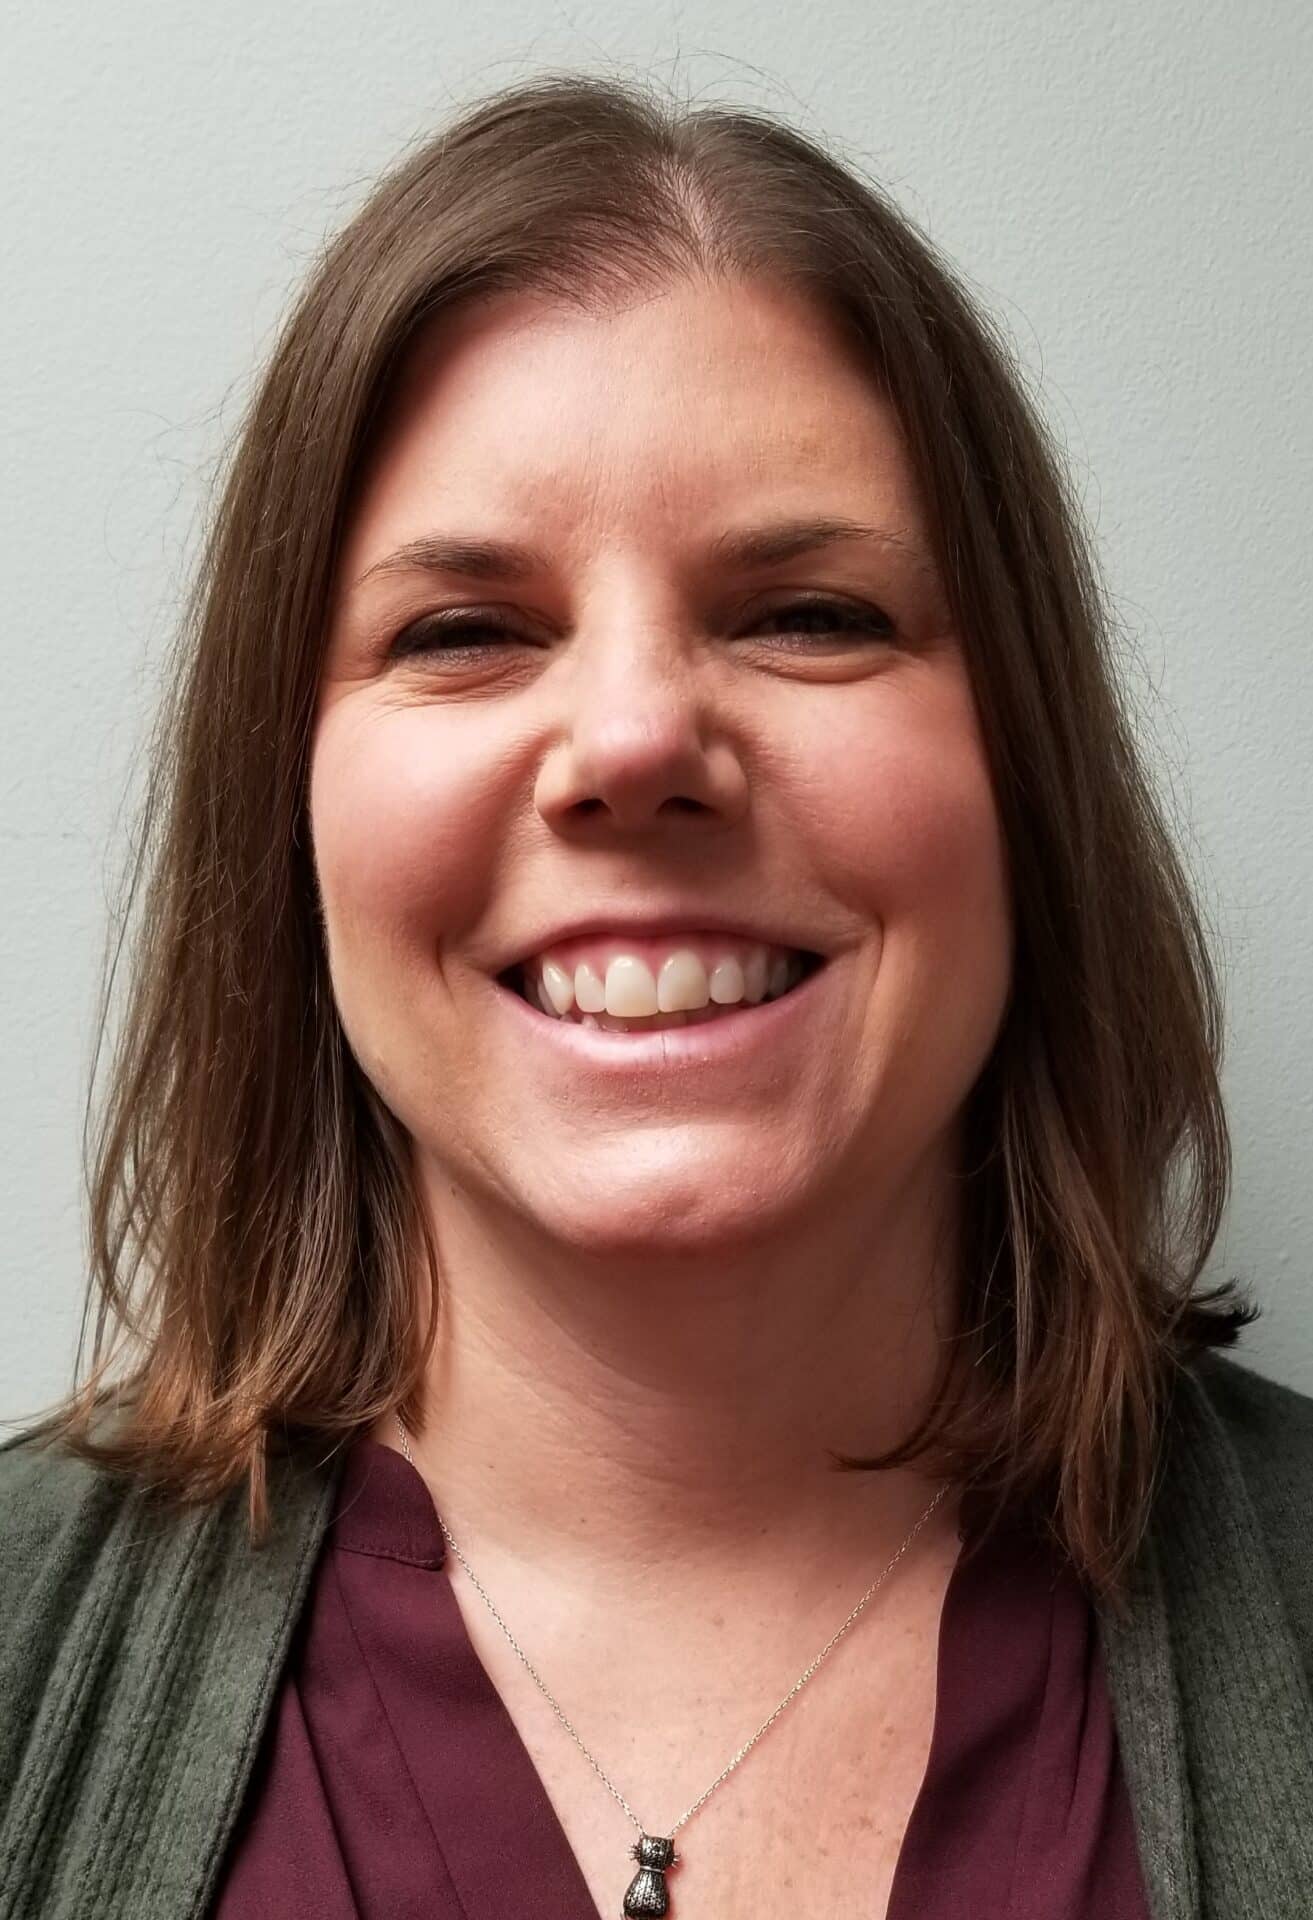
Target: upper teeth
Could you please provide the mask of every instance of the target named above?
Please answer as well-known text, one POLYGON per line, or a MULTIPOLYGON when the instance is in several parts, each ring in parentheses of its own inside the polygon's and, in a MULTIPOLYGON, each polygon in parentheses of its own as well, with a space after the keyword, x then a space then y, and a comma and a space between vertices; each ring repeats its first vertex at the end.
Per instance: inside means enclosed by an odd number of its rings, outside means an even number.
POLYGON ((565 958, 544 954, 525 964, 530 996, 547 1011, 563 1018, 574 1012, 640 1018, 661 1013, 702 1010, 710 1002, 724 1007, 746 1001, 752 1004, 785 991, 802 976, 802 955, 760 945, 744 945, 740 953, 726 954, 709 964, 690 946, 675 947, 654 968, 644 956, 630 952, 614 952, 608 960, 580 960, 572 966, 565 958))

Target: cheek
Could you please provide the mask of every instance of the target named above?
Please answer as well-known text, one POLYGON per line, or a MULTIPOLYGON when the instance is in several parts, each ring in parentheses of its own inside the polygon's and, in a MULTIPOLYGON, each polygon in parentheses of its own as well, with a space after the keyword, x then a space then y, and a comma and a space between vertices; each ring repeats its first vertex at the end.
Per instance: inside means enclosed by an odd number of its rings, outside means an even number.
POLYGON ((902 917, 915 922, 922 937, 999 944, 1009 919, 1005 855, 987 764, 972 709, 960 694, 922 703, 898 702, 871 716, 855 710, 849 725, 827 735, 820 764, 827 772, 815 785, 813 860, 833 889, 857 910, 879 917, 892 934, 902 917))
POLYGON ((446 934, 455 936, 478 917, 496 881, 498 781, 489 744, 468 714, 458 715, 451 726, 436 725, 434 712, 415 709, 326 716, 317 735, 311 764, 310 807, 315 863, 331 936, 344 945, 357 927, 371 949, 393 945, 413 952, 417 939, 430 951, 446 934))
POLYGON ((872 927, 870 990, 853 1053, 878 1071, 907 1138, 929 1138, 950 1123, 989 1055, 1005 1011, 1013 969, 1012 909, 1006 857, 987 764, 971 704, 942 691, 937 699, 890 702, 830 740, 830 777, 814 789, 824 800, 811 810, 818 829, 810 850, 815 868, 856 919, 872 927))

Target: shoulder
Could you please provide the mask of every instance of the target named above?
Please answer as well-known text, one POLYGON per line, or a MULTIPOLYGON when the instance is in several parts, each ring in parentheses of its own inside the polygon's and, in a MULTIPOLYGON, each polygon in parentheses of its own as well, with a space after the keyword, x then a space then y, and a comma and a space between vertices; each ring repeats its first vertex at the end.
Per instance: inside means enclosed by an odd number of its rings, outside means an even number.
POLYGON ((0 1774, 7 1773, 15 1725, 34 1712, 44 1677, 57 1664, 62 1647, 84 1613, 86 1592, 108 1560, 119 1557, 133 1503, 132 1481, 101 1468, 62 1445, 42 1425, 6 1438, 0 1445, 0 1695, 7 1704, 0 1718, 0 1774))
MULTIPOLYGON (((153 1546, 166 1553, 176 1536, 215 1526, 235 1537, 245 1529, 245 1496, 239 1487, 214 1500, 178 1508, 155 1498, 140 1478, 83 1456, 41 1424, 0 1440, 0 1620, 9 1594, 25 1592, 37 1567, 61 1560, 89 1567, 112 1540, 130 1538, 133 1554, 143 1566, 153 1546)), ((269 1459, 269 1489, 273 1517, 270 1544, 275 1549, 288 1533, 299 1534, 308 1520, 321 1520, 325 1496, 331 1492, 343 1456, 331 1450, 321 1458, 302 1452, 269 1459)), ((103 1438, 113 1426, 112 1416, 102 1413, 93 1422, 93 1438, 103 1438)))
POLYGON ((34 1567, 63 1541, 86 1539, 110 1525, 130 1490, 130 1483, 52 1441, 45 1427, 37 1426, 0 1440, 0 1601, 8 1601, 12 1583, 30 1580, 34 1567))
POLYGON ((1230 1438, 1248 1480, 1261 1482, 1261 1490, 1282 1497, 1294 1491, 1307 1495, 1313 1482, 1313 1396, 1270 1380, 1251 1367, 1214 1350, 1197 1361, 1192 1370, 1205 1397, 1230 1438))
MULTIPOLYGON (((0 1441, 0 1668, 21 1672, 29 1661, 55 1654, 66 1632, 108 1608, 128 1623, 169 1593, 208 1604, 205 1587, 225 1582, 235 1596, 295 1579, 306 1550, 315 1546, 327 1522, 338 1462, 297 1456, 270 1460, 270 1528, 258 1552, 249 1547, 244 1486, 231 1487, 221 1498, 178 1506, 158 1497, 137 1476, 84 1457, 39 1426, 0 1441)), ((92 1432, 99 1439, 110 1422, 101 1415, 92 1432)))
POLYGON ((113 1550, 129 1490, 128 1484, 60 1445, 43 1425, 0 1441, 0 1703, 0 1809, 8 1803, 33 1743, 46 1752, 38 1730, 65 1714, 60 1687, 74 1684, 82 1653, 95 1641, 96 1609, 86 1607, 87 1592, 113 1550))
MULTIPOLYGON (((155 1825, 144 1853, 132 1854, 147 1826, 122 1820, 122 1808, 155 1805, 162 1790, 177 1810, 181 1779, 188 1781, 194 1818, 205 1824, 210 1803, 228 1804, 267 1713, 330 1511, 336 1474, 315 1454, 270 1463, 271 1525, 257 1552, 248 1538, 245 1489, 180 1507, 158 1499, 139 1477, 84 1458, 43 1427, 0 1441, 0 1815, 21 1895, 49 1884, 57 1868, 66 1887, 122 1869, 122 1888, 150 1887, 149 1911, 163 1913, 172 1871, 191 1871, 189 1819, 155 1825)), ((147 1911, 125 1892, 114 1911, 147 1911)))
POLYGON ((1212 1350, 1190 1368, 1204 1400, 1227 1438, 1240 1470, 1291 1620, 1313 1651, 1313 1552, 1310 1522, 1313 1517, 1313 1396, 1270 1380, 1248 1366, 1212 1350))

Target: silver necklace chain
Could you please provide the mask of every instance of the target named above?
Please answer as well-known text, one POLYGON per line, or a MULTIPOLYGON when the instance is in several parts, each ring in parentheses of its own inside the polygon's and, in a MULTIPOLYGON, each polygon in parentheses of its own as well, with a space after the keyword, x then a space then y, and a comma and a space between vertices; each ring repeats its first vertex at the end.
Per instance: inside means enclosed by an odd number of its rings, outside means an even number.
MULTIPOLYGON (((853 1608, 848 1617, 770 1715, 711 1784, 667 1833, 672 1837, 737 1766, 812 1676, 904 1555, 948 1491, 950 1483, 945 1482, 882 1573, 853 1608)), ((641 1835, 648 1833, 621 1794, 592 1755, 520 1647, 438 1514, 439 1524, 445 1538, 529 1674, 591 1766, 641 1835)), ((397 1416, 402 1448, 406 1460, 418 1470, 409 1446, 404 1422, 397 1416)))

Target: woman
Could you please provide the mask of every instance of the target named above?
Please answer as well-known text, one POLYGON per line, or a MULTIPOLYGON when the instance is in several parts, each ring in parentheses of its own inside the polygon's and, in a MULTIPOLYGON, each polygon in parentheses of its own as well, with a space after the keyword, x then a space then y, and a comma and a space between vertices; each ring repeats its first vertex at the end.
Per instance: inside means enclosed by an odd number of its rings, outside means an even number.
POLYGON ((90 1374, 63 1407, 6 1446, 4 1914, 153 1916, 602 1914, 1121 1917, 1302 1915, 1311 1889, 1310 1596, 1301 1539, 1313 1464, 1313 1404, 1218 1356, 1255 1309, 1199 1282, 1229 1178, 1217 987, 1194 905, 1117 701, 1096 574, 1057 460, 998 341, 906 219, 800 135, 748 112, 678 112, 639 90, 564 74, 484 100, 388 176, 321 260, 272 357, 227 479, 155 757, 153 881, 92 1191, 98 1321, 90 1374))

